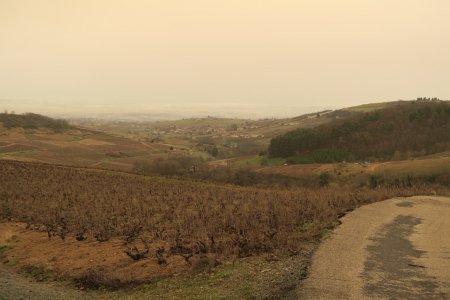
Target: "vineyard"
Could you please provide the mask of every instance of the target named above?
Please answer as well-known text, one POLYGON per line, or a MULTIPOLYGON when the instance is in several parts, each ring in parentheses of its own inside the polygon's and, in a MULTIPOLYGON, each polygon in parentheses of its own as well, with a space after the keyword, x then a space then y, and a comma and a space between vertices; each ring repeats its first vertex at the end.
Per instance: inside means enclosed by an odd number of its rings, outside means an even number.
POLYGON ((425 194, 430 192, 421 187, 383 189, 359 191, 328 188, 316 190, 305 189, 271 190, 217 185, 186 181, 137 176, 122 173, 25 163, 1 160, 0 165, 0 218, 26 222, 29 229, 40 226, 46 230, 49 238, 76 239, 81 242, 87 239, 94 239, 101 242, 116 237, 123 238, 125 244, 134 245, 127 254, 135 260, 148 256, 153 257, 163 265, 167 256, 182 255, 188 264, 192 256, 209 254, 222 257, 242 257, 275 251, 293 254, 302 242, 322 233, 324 229, 334 226, 339 215, 360 205, 396 196, 406 196, 420 193, 425 194), (150 252, 152 244, 162 245, 150 252), (143 246, 134 246, 138 239, 143 246))

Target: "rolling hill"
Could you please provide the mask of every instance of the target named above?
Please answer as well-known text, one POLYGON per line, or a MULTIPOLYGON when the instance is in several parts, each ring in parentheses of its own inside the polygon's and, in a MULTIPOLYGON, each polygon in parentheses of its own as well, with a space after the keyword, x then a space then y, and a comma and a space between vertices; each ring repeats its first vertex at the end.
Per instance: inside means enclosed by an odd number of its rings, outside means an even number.
POLYGON ((45 128, 50 129, 56 132, 60 132, 63 130, 72 128, 67 121, 59 119, 54 119, 44 116, 37 114, 32 113, 20 114, 16 114, 0 113, 0 121, 4 127, 9 129, 13 128, 36 129, 41 128, 45 128))
POLYGON ((90 129, 85 129, 72 126, 63 120, 55 120, 48 117, 32 114, 17 115, 13 114, 0 114, 0 159, 4 159, 35 162, 84 167, 91 167, 124 171, 132 171, 135 160, 153 160, 165 155, 170 146, 158 144, 150 144, 125 138, 119 135, 90 129))
POLYGON ((429 102, 407 102, 367 112, 355 114, 345 118, 337 119, 312 129, 298 129, 272 139, 268 150, 270 157, 280 157, 289 158, 290 163, 318 163, 335 162, 345 160, 349 161, 373 159, 396 160, 431 154, 450 150, 450 102, 446 101, 429 102))

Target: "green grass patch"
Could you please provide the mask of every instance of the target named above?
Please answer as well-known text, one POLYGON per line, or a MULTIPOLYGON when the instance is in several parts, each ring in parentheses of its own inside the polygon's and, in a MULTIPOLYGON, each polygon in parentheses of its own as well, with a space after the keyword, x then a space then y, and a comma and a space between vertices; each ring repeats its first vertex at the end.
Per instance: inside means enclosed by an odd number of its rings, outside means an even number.
POLYGON ((201 158, 206 160, 206 159, 210 158, 210 155, 208 153, 201 151, 192 151, 191 154, 192 157, 201 158))
POLYGON ((310 230, 316 225, 315 222, 306 222, 306 224, 305 222, 301 228, 301 231, 306 231, 310 230))
POLYGON ((232 161, 230 165, 230 166, 234 168, 251 167, 253 167, 260 166, 261 162, 261 157, 257 156, 252 157, 248 158, 232 161))
POLYGON ((251 270, 244 268, 239 264, 222 266, 208 273, 203 273, 196 275, 183 275, 160 280, 154 283, 148 284, 138 288, 129 293, 124 292, 117 295, 117 299, 256 299, 258 291, 248 283, 251 281, 251 270))
POLYGON ((103 157, 100 161, 100 162, 105 163, 109 162, 116 159, 115 157, 105 157, 104 159, 103 157))
POLYGON ((20 269, 20 273, 21 273, 26 276, 32 277, 35 281, 42 282, 50 280, 52 276, 53 271, 43 266, 23 265, 20 269))
POLYGON ((231 162, 230 162, 229 166, 233 168, 255 167, 266 166, 276 166, 283 165, 287 159, 283 158, 270 158, 266 156, 251 156, 253 157, 249 157, 242 159, 235 160, 231 162))

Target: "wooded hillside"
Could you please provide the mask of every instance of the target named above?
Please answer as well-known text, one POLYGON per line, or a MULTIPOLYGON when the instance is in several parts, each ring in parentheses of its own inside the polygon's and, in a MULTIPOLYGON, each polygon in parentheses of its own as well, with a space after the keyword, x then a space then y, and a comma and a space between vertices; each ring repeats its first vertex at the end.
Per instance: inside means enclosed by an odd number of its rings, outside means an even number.
POLYGON ((271 157, 290 157, 292 162, 299 163, 332 162, 346 160, 369 159, 402 159, 450 150, 450 101, 434 101, 424 102, 418 101, 416 102, 407 102, 403 104, 367 113, 358 114, 344 119, 336 120, 324 125, 311 129, 298 129, 272 139, 268 150, 271 157))

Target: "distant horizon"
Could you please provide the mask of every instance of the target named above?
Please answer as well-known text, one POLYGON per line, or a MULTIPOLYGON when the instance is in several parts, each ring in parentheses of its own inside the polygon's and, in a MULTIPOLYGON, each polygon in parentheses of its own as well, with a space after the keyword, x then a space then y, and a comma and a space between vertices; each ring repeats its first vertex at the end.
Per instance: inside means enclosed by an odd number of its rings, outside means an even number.
POLYGON ((18 114, 29 113, 36 113, 52 117, 73 119, 88 118, 110 120, 128 120, 139 121, 140 118, 145 121, 177 120, 187 118, 204 118, 208 117, 250 119, 281 118, 288 118, 321 111, 326 110, 335 110, 367 104, 392 102, 401 101, 410 101, 416 99, 400 99, 388 101, 366 102, 354 105, 324 106, 305 106, 300 104, 296 105, 282 106, 268 103, 262 104, 212 103, 194 103, 188 106, 181 104, 178 105, 142 106, 133 109, 133 106, 124 107, 109 105, 110 112, 104 109, 97 111, 94 106, 82 106, 77 110, 65 110, 60 106, 52 105, 49 110, 45 105, 37 106, 34 104, 23 101, 17 105, 16 101, 0 99, 0 107, 1 111, 14 112, 18 114))
POLYGON ((329 109, 338 109, 343 107, 319 106, 311 106, 293 105, 288 107, 268 104, 257 105, 235 104, 223 104, 215 103, 207 104, 197 103, 187 106, 182 104, 178 105, 154 106, 140 107, 136 108, 130 107, 124 108, 120 107, 108 106, 109 110, 103 109, 99 111, 88 106, 84 106, 78 110, 65 110, 61 108, 53 106, 49 109, 44 106, 38 106, 23 104, 3 103, 0 99, 0 107, 1 111, 14 112, 18 114, 29 113, 36 113, 53 117, 76 118, 120 119, 134 119, 139 116, 146 117, 143 119, 168 120, 173 120, 185 118, 194 118, 211 117, 253 119, 270 118, 280 118, 291 117, 324 110, 329 109))

